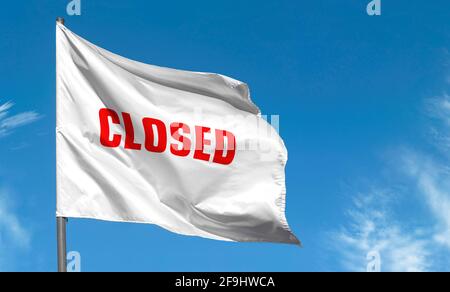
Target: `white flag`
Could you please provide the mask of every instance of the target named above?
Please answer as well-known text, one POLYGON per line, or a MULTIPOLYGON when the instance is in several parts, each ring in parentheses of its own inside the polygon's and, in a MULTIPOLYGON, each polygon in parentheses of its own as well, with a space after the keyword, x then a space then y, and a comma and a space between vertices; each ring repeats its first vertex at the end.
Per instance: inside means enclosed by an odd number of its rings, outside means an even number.
POLYGON ((57 217, 91 218, 110 221, 152 223, 179 234, 192 235, 221 240, 281 242, 299 244, 298 240, 290 230, 285 217, 285 166, 287 159, 287 150, 276 132, 261 116, 259 110, 250 99, 247 85, 223 75, 176 70, 144 64, 121 57, 89 43, 58 23, 56 30, 57 56, 57 217))

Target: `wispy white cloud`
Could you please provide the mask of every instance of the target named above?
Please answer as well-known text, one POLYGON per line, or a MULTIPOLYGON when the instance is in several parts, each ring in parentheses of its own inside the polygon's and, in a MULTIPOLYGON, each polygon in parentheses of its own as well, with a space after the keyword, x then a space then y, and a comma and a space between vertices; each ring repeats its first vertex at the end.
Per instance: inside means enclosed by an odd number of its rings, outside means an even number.
POLYGON ((421 230, 417 229, 412 232, 393 219, 390 215, 389 200, 390 193, 386 191, 377 190, 373 190, 368 193, 355 195, 352 206, 347 213, 350 222, 346 226, 342 226, 340 230, 331 234, 336 249, 341 253, 341 263, 346 270, 353 271, 366 271, 367 261, 367 255, 372 252, 378 253, 381 258, 381 271, 425 271, 429 270, 431 264, 428 260, 429 254, 428 241, 421 230))
POLYGON ((0 105, 0 120, 4 118, 7 114, 7 111, 14 105, 10 102, 7 102, 7 103, 0 105))
MULTIPOLYGON (((31 239, 29 230, 25 228, 15 210, 14 202, 8 191, 0 188, 0 271, 5 270, 9 270, 13 268, 15 263, 14 257, 16 252, 29 249, 31 239)), ((0 139, 10 134, 16 129, 34 122, 41 117, 37 112, 30 111, 12 114, 10 112, 14 105, 12 102, 0 103, 0 139)))
POLYGON ((11 268, 11 257, 14 251, 21 249, 29 249, 31 240, 30 231, 26 228, 25 228, 17 215, 14 211, 14 206, 7 191, 0 189, 0 271, 11 268))
POLYGON ((418 181, 419 179, 419 186, 430 208, 433 215, 437 221, 437 227, 438 231, 435 233, 434 237, 439 243, 443 244, 450 249, 450 181, 448 175, 442 181, 438 181, 437 178, 427 174, 419 174, 418 181))
POLYGON ((450 253, 450 97, 447 93, 439 97, 431 99, 427 102, 427 111, 429 116, 436 120, 432 128, 434 134, 432 143, 441 151, 439 157, 416 152, 410 152, 405 155, 407 169, 407 173, 416 181, 423 199, 427 204, 431 213, 435 218, 438 231, 435 235, 435 239, 446 246, 450 253))
POLYGON ((426 112, 431 119, 432 117, 432 121, 430 124, 431 143, 436 147, 446 156, 450 159, 450 96, 447 94, 442 95, 442 96, 429 99, 426 103, 426 112))
POLYGON ((343 266, 349 270, 364 270, 366 255, 373 250, 380 253, 382 260, 382 271, 413 271, 446 270, 450 269, 450 265, 447 261, 442 264, 442 258, 450 258, 450 101, 450 97, 445 93, 443 96, 426 100, 426 114, 433 120, 431 128, 432 137, 428 141, 440 151, 434 153, 415 150, 404 147, 399 150, 396 156, 396 171, 401 174, 397 179, 401 182, 408 180, 414 193, 407 193, 375 190, 367 193, 355 195, 352 206, 348 210, 349 221, 337 232, 332 232, 335 248, 341 252, 343 266), (399 212, 405 211, 396 209, 390 198, 402 197, 408 197, 409 201, 422 207, 427 211, 425 226, 419 226, 412 221, 400 220, 399 212))
POLYGON ((0 138, 6 136, 12 131, 17 128, 34 122, 41 117, 38 113, 34 111, 30 111, 24 112, 9 116, 9 110, 15 105, 11 102, 7 102, 0 105, 0 138))

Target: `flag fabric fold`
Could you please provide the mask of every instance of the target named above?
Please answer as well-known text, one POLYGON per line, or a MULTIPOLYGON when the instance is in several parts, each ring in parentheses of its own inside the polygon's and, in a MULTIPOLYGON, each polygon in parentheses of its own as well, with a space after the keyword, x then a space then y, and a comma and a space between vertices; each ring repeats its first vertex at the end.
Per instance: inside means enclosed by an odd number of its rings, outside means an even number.
POLYGON ((276 130, 261 117, 260 110, 251 100, 247 84, 219 74, 183 71, 144 64, 116 55, 81 38, 58 22, 56 27, 57 67, 57 104, 56 133, 57 155, 57 217, 89 218, 110 221, 148 223, 154 224, 176 233, 230 241, 261 241, 300 244, 289 227, 285 215, 285 170, 287 151, 276 130))

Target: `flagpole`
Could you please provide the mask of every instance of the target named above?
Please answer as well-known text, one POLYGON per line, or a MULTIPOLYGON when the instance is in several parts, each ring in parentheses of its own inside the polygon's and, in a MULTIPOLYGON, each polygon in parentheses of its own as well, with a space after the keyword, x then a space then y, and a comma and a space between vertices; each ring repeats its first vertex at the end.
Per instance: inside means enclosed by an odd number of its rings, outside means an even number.
MULTIPOLYGON (((58 217, 56 218, 57 226, 57 258, 58 272, 66 272, 67 270, 67 262, 66 239, 66 226, 67 218, 63 217, 58 217)), ((63 17, 57 17, 56 20, 59 24, 60 23, 64 25, 65 22, 63 17)))
POLYGON ((58 272, 66 272, 67 270, 66 247, 66 218, 62 217, 57 217, 57 246, 58 268, 58 272))

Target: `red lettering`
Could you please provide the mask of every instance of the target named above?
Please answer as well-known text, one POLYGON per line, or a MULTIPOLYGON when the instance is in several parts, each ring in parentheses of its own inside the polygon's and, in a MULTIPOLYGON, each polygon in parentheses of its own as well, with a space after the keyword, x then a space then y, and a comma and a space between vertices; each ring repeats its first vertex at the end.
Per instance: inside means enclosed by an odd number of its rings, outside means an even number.
POLYGON ((189 155, 191 146, 191 141, 188 137, 180 135, 180 128, 184 133, 188 134, 190 133, 190 129, 186 124, 180 123, 172 123, 170 127, 171 129, 171 136, 177 141, 181 142, 182 144, 182 148, 180 149, 177 144, 172 143, 170 149, 171 153, 175 155, 184 157, 189 155))
POLYGON ((153 152, 161 153, 165 151, 167 142, 167 138, 166 127, 164 123, 160 120, 151 118, 145 118, 142 120, 143 124, 145 133, 145 147, 148 151, 153 152), (157 134, 158 142, 155 146, 155 136, 153 126, 155 126, 157 130, 157 134))
POLYGON ((132 122, 131 117, 129 113, 123 112, 122 115, 125 127, 126 138, 125 139, 125 149, 141 150, 141 144, 135 143, 134 140, 135 139, 134 132, 134 128, 132 122))
POLYGON ((219 164, 228 165, 232 162, 235 156, 236 149, 235 148, 236 143, 235 136, 230 132, 223 130, 219 130, 215 129, 216 143, 216 148, 214 156, 213 161, 214 162, 219 164), (224 154, 225 142, 224 144, 225 136, 227 141, 226 153, 225 157, 224 154))
POLYGON ((116 124, 120 124, 120 122, 118 114, 113 110, 105 108, 101 109, 100 109, 99 113, 100 127, 100 142, 103 146, 108 147, 114 148, 119 146, 121 141, 121 135, 115 134, 113 136, 111 140, 110 138, 110 133, 109 118, 111 118, 112 123, 116 124))
POLYGON ((210 145, 212 141, 205 139, 205 133, 210 133, 210 128, 206 127, 199 126, 195 126, 196 138, 196 148, 194 154, 194 158, 200 160, 209 161, 210 157, 210 154, 206 153, 204 153, 204 146, 206 145, 210 145))
POLYGON ((168 134, 173 139, 172 143, 169 142, 170 153, 180 157, 186 157, 190 155, 193 144, 195 143, 193 158, 199 160, 210 161, 212 156, 212 162, 223 165, 228 165, 232 163, 236 155, 236 138, 234 134, 225 130, 215 129, 212 137, 206 136, 212 132, 210 127, 196 126, 194 131, 187 124, 176 122, 170 124, 170 132, 168 133, 165 123, 158 119, 147 117, 142 118, 142 126, 139 130, 144 132, 145 137, 145 141, 140 143, 135 140, 135 130, 130 113, 122 112, 123 125, 124 133, 118 134, 111 133, 111 128, 112 124, 121 125, 121 121, 117 112, 111 109, 104 108, 99 110, 100 132, 100 142, 102 146, 114 148, 120 145, 124 136, 124 149, 141 150, 144 148, 149 152, 162 153, 167 150, 168 140, 168 134), (210 149, 205 150, 205 146, 212 146, 214 141, 215 150, 210 149), (210 154, 213 150, 214 154, 210 154))

